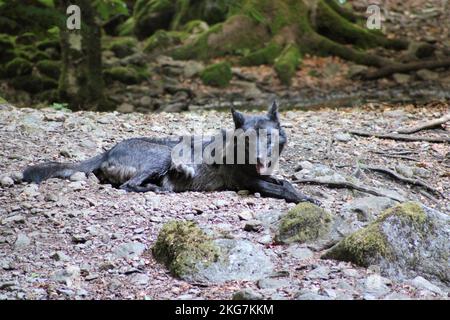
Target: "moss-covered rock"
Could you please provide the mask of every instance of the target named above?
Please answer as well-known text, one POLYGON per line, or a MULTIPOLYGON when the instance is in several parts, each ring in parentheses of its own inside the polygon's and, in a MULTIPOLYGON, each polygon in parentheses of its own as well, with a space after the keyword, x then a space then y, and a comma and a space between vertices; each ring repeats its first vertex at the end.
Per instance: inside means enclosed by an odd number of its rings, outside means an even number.
POLYGON ((123 58, 132 54, 136 51, 137 43, 136 39, 132 37, 123 37, 119 38, 116 38, 109 43, 107 47, 110 50, 119 58, 123 58))
POLYGON ((159 30, 154 33, 151 37, 146 40, 144 46, 144 51, 147 53, 152 53, 164 51, 166 49, 175 45, 181 44, 183 40, 187 38, 187 34, 183 32, 171 31, 159 30))
POLYGON ((227 62, 221 62, 219 63, 213 64, 207 67, 201 72, 200 76, 204 84, 212 86, 220 87, 224 87, 228 85, 232 78, 231 65, 227 62))
POLYGON ((279 229, 275 237, 275 241, 279 243, 291 243, 295 242, 302 243, 318 240, 326 236, 330 233, 333 220, 331 214, 327 212, 323 209, 311 203, 304 202, 297 205, 281 218, 279 229))
POLYGON ((14 41, 13 37, 10 36, 5 34, 0 34, 0 64, 5 63, 13 59, 15 56, 13 52, 14 48, 14 41))
POLYGON ((60 75, 61 69, 61 63, 58 61, 46 60, 42 60, 37 63, 36 66, 40 73, 53 79, 58 80, 60 75))
POLYGON ((158 30, 163 29, 168 29, 170 25, 172 18, 175 13, 175 1, 167 0, 137 0, 135 5, 133 14, 134 22, 134 32, 139 39, 143 39, 151 35, 158 30))
POLYGON ((290 85, 292 78, 295 74, 300 62, 301 55, 298 49, 295 45, 288 45, 282 52, 279 57, 275 60, 274 68, 278 76, 282 83, 286 85, 290 85))
POLYGON ((11 80, 11 84, 14 88, 28 92, 34 94, 36 94, 46 90, 55 89, 58 87, 58 82, 55 80, 45 76, 39 76, 33 74, 29 75, 16 77, 11 80))
POLYGON ((373 264, 380 265, 382 272, 392 276, 401 278, 406 275, 413 277, 419 274, 446 282, 450 282, 450 271, 448 267, 448 262, 450 251, 450 218, 446 215, 415 202, 405 202, 389 209, 382 213, 379 218, 366 227, 346 237, 324 254, 323 258, 347 261, 366 267, 373 264))
POLYGON ((16 44, 30 45, 36 42, 37 38, 35 34, 31 32, 26 32, 16 37, 16 44))
POLYGON ((172 221, 165 224, 162 229, 152 250, 154 256, 156 260, 166 265, 173 274, 178 277, 182 277, 196 272, 198 267, 205 267, 217 261, 219 254, 219 248, 213 243, 212 239, 208 236, 193 222, 172 221))
POLYGON ((118 81, 127 84, 135 84, 139 83, 142 78, 141 78, 139 74, 134 68, 130 67, 116 66, 118 67, 114 67, 104 70, 104 74, 106 81, 118 81))
POLYGON ((7 63, 5 67, 6 75, 9 77, 13 77, 26 75, 31 74, 33 66, 31 62, 25 59, 18 57, 7 63))

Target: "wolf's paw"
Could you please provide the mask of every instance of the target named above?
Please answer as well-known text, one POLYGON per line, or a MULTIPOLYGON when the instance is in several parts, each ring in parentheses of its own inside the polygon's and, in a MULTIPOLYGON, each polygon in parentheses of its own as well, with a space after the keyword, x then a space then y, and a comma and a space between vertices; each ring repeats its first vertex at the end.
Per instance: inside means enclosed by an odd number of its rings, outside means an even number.
POLYGON ((177 171, 185 175, 185 176, 190 178, 194 177, 195 173, 195 171, 194 167, 185 164, 179 163, 181 164, 173 164, 173 168, 177 171))

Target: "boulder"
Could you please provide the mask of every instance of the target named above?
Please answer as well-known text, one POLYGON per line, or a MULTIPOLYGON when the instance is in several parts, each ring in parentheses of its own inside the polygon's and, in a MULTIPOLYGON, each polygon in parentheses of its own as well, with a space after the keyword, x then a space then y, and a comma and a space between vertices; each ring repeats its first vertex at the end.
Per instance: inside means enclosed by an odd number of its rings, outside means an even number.
POLYGON ((449 255, 450 251, 450 216, 415 202, 405 202, 383 212, 380 217, 366 227, 346 237, 326 252, 321 258, 349 261, 361 266, 378 265, 382 273, 394 279, 402 280, 406 278, 412 278, 418 275, 444 283, 450 283, 449 255))
POLYGON ((185 280, 197 282, 208 282, 219 283, 232 280, 257 280, 271 273, 273 269, 272 262, 262 249, 245 240, 219 239, 214 240, 204 232, 193 222, 172 221, 164 225, 152 250, 154 256, 156 260, 166 265, 173 275, 185 280))
POLYGON ((302 243, 309 242, 323 238, 330 233, 333 220, 331 214, 327 212, 323 209, 311 203, 304 202, 297 205, 281 218, 279 229, 275 237, 275 241, 278 243, 291 243, 295 242, 302 243))

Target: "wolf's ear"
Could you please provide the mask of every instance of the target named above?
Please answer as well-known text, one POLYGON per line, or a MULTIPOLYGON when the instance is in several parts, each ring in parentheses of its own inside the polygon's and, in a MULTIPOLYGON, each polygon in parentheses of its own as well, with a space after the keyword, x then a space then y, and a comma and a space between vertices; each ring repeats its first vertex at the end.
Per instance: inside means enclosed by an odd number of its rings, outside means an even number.
POLYGON ((279 120, 278 109, 278 105, 276 101, 273 101, 272 105, 271 106, 268 111, 268 116, 271 120, 276 121, 278 122, 279 120))
POLYGON ((241 113, 237 111, 236 111, 232 106, 231 111, 233 118, 233 120, 235 124, 236 129, 241 128, 243 125, 245 121, 245 116, 241 113))

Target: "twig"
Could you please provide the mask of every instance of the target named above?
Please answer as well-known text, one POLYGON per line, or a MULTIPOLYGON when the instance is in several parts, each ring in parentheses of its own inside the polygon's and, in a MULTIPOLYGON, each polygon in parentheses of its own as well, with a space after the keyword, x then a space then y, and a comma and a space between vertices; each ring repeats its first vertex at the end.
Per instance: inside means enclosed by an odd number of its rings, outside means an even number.
POLYGON ((404 200, 391 195, 386 194, 381 191, 374 188, 361 186, 351 182, 345 181, 335 181, 329 180, 309 179, 300 179, 292 181, 295 183, 308 183, 322 185, 326 185, 330 187, 339 188, 347 188, 356 190, 377 196, 387 197, 392 199, 396 201, 402 202, 404 200))
POLYGON ((425 137, 414 135, 398 134, 390 133, 370 132, 358 130, 350 130, 349 133, 360 136, 371 137, 403 141, 422 141, 438 143, 450 143, 450 137, 425 137))
POLYGON ((427 184, 423 181, 419 179, 415 179, 404 177, 398 174, 394 171, 393 170, 378 166, 369 166, 360 164, 359 166, 360 168, 379 172, 387 174, 395 178, 400 181, 417 186, 424 188, 429 191, 443 198, 444 196, 437 190, 427 184))
POLYGON ((434 128, 440 126, 445 123, 449 121, 450 121, 450 114, 448 114, 440 118, 424 122, 424 123, 411 127, 397 130, 398 133, 403 134, 409 134, 417 132, 423 130, 434 128))

